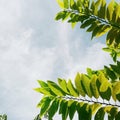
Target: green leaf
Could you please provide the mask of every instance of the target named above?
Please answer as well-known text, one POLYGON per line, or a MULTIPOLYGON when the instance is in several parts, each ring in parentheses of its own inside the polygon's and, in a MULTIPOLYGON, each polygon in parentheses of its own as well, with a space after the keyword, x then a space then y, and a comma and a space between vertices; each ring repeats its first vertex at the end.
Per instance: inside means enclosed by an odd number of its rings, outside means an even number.
POLYGON ((37 105, 38 108, 41 108, 45 101, 47 101, 47 99, 52 99, 48 96, 44 96, 46 97, 43 97, 37 105))
POLYGON ((104 51, 109 52, 113 52, 111 51, 113 50, 108 47, 104 48, 102 48, 104 51))
POLYGON ((49 97, 46 97, 42 103, 41 105, 40 116, 41 117, 45 114, 46 114, 47 111, 49 107, 51 100, 49 97))
POLYGON ((93 14, 97 16, 98 14, 98 7, 100 6, 101 2, 101 0, 97 0, 96 2, 92 1, 91 7, 93 14))
POLYGON ((107 75, 111 78, 111 81, 115 81, 117 78, 117 77, 114 72, 115 71, 113 71, 109 68, 106 66, 104 66, 105 71, 107 75))
POLYGON ((84 28, 87 27, 93 23, 96 19, 92 18, 88 19, 84 22, 81 24, 80 28, 84 28))
POLYGON ((117 5, 115 8, 113 15, 114 14, 115 14, 113 19, 113 17, 112 16, 112 20, 114 20, 114 22, 118 22, 117 21, 120 16, 120 5, 117 5))
POLYGON ((62 11, 58 13, 57 12, 55 19, 56 20, 61 20, 59 19, 65 20, 69 17, 70 13, 66 11, 62 11))
POLYGON ((92 95, 90 87, 90 81, 91 83, 90 79, 86 76, 87 75, 81 74, 81 84, 84 91, 89 97, 92 97, 92 95))
POLYGON ((120 66, 112 65, 110 65, 113 71, 117 73, 119 76, 120 74, 120 66))
POLYGON ((111 26, 103 24, 100 26, 99 25, 99 30, 98 30, 96 35, 94 36, 99 37, 107 33, 111 28, 111 26))
POLYGON ((96 112, 101 106, 101 104, 93 103, 95 104, 90 105, 90 107, 92 111, 92 115, 96 113, 96 112))
POLYGON ((91 92, 92 90, 92 94, 95 98, 99 98, 99 94, 96 82, 97 80, 97 76, 95 75, 93 75, 91 79, 90 86, 91 92))
POLYGON ((46 87, 47 88, 43 87, 45 88, 35 88, 34 90, 41 93, 45 95, 56 95, 52 92, 51 92, 50 88, 46 87))
POLYGON ((108 113, 108 120, 114 120, 115 117, 117 113, 118 109, 114 107, 112 107, 110 111, 108 113))
POLYGON ((109 85, 108 81, 104 81, 101 85, 100 88, 100 92, 106 92, 109 87, 109 85))
POLYGON ((80 95, 85 96, 85 93, 82 87, 81 81, 82 79, 81 80, 81 76, 78 72, 75 79, 75 85, 77 89, 80 94, 80 95))
POLYGON ((114 9, 114 0, 111 0, 111 1, 108 6, 107 9, 107 18, 110 22, 112 19, 112 17, 114 9))
POLYGON ((87 73, 89 77, 92 77, 93 72, 91 68, 87 68, 87 73))
POLYGON ((68 115, 68 101, 63 100, 60 105, 59 114, 62 114, 62 120, 66 120, 68 115))
POLYGON ((64 96, 65 94, 65 92, 55 83, 51 81, 47 81, 48 85, 52 92, 58 96, 64 96))
POLYGON ((112 28, 108 33, 107 35, 106 42, 108 46, 114 46, 114 42, 115 38, 117 32, 115 28, 112 28), (114 37, 113 35, 114 33, 114 37))
POLYGON ((63 0, 64 6, 64 8, 68 9, 69 7, 69 0, 63 0))
POLYGON ((59 106, 59 101, 56 99, 54 99, 54 100, 49 108, 48 112, 49 116, 48 115, 49 119, 49 120, 53 120, 52 119, 54 115, 57 111, 59 106))
POLYGON ((75 1, 74 0, 70 0, 70 7, 72 7, 75 3, 75 1))
POLYGON ((61 80, 63 79, 58 78, 58 82, 60 86, 65 93, 69 94, 69 92, 67 88, 67 84, 66 80, 61 80))
POLYGON ((104 108, 100 108, 95 115, 95 120, 104 120, 105 113, 104 108))
POLYGON ((106 17, 106 0, 102 0, 100 8, 98 12, 98 16, 101 18, 105 19, 106 17))
POLYGON ((116 82, 115 82, 113 86, 112 96, 115 101, 116 99, 116 95, 119 94, 120 94, 120 81, 116 82))
POLYGON ((89 32, 92 32, 98 25, 98 23, 97 22, 93 22, 90 27, 87 27, 89 28, 85 31, 89 32))
POLYGON ((74 23, 71 23, 72 28, 74 28, 75 27, 77 23, 76 22, 72 22, 74 23))
POLYGON ((84 103, 86 104, 83 104, 81 107, 78 103, 77 109, 79 120, 91 120, 92 112, 88 104, 84 103))
POLYGON ((103 99, 110 100, 110 98, 112 94, 111 92, 113 92, 111 90, 112 88, 110 83, 104 75, 103 73, 100 73, 98 77, 97 85, 100 95, 103 99))
POLYGON ((120 110, 115 117, 115 120, 120 120, 120 110))
POLYGON ((44 88, 44 87, 48 87, 47 83, 43 82, 45 81, 39 80, 38 79, 38 84, 39 82, 40 86, 44 88))
POLYGON ((71 81, 72 80, 69 80, 67 86, 67 87, 69 91, 72 96, 78 97, 79 95, 77 91, 74 87, 71 81))
POLYGON ((73 120, 74 115, 76 111, 76 101, 75 101, 70 105, 69 109, 68 113, 69 113, 70 120, 73 120))
POLYGON ((56 0, 60 7, 63 8, 64 8, 64 5, 63 0, 56 0))
POLYGON ((101 28, 102 30, 103 25, 100 25, 96 26, 96 28, 92 31, 92 35, 91 39, 93 39, 93 37, 95 37, 99 31, 101 28))

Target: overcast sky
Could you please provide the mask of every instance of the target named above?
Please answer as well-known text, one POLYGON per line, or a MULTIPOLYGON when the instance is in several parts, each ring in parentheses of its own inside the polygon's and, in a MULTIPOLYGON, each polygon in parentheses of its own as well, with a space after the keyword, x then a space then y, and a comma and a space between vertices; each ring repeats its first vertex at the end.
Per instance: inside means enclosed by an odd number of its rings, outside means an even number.
POLYGON ((92 41, 90 39, 90 34, 85 32, 85 30, 80 30, 78 24, 73 30, 70 25, 70 24, 59 22, 54 21, 55 14, 60 10, 55 0, 52 1, 48 0, 0 0, 0 114, 6 113, 8 116, 8 120, 32 120, 39 111, 40 110, 36 108, 36 104, 40 101, 41 95, 35 92, 32 88, 38 87, 37 81, 38 79, 45 80, 51 80, 56 81, 58 77, 64 78, 66 79, 70 78, 74 79, 77 72, 85 72, 87 67, 90 67, 94 69, 98 69, 103 68, 103 64, 110 64, 111 60, 108 54, 103 52, 101 49, 104 45, 104 37, 98 40, 96 39, 92 41))

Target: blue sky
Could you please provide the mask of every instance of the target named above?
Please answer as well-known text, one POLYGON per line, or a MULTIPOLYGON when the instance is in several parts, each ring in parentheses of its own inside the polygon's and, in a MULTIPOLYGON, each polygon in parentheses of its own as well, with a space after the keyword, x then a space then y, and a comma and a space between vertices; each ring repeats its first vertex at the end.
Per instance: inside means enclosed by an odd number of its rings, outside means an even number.
POLYGON ((60 22, 61 21, 54 21, 55 14, 60 10, 55 0, 54 1, 46 0, 42 1, 38 0, 0 0, 0 62, 0 114, 6 113, 8 116, 8 120, 32 120, 39 111, 40 110, 36 108, 36 104, 40 101, 41 95, 35 92, 32 88, 38 87, 37 81, 38 79, 47 80, 51 80, 56 81, 58 77, 67 79, 69 78, 74 79, 77 72, 85 72, 87 67, 90 67, 94 69, 98 69, 103 68, 103 64, 108 64, 112 61, 107 53, 105 53, 100 49, 104 46, 104 37, 90 41, 90 33, 85 33, 85 30, 80 30, 78 24, 73 30, 69 24, 60 22))

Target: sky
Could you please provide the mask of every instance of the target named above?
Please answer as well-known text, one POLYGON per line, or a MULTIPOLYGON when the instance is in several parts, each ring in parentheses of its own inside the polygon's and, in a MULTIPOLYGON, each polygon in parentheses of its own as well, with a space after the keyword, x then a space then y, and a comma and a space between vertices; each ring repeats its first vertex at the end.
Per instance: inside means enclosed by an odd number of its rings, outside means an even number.
POLYGON ((41 2, 40 0, 0 0, 0 114, 4 114, 4 113, 8 115, 8 120, 32 120, 39 113, 39 109, 35 107, 40 100, 41 95, 32 89, 38 87, 37 80, 51 80, 56 82, 58 78, 70 79, 74 80, 74 78, 77 72, 86 72, 86 68, 89 67, 93 69, 100 69, 112 62, 109 55, 101 50, 102 47, 105 47, 104 37, 92 40, 90 40, 90 34, 85 32, 85 30, 79 30, 79 23, 73 30, 68 23, 54 20, 55 14, 60 10, 55 0, 51 1, 49 0, 45 0, 41 2))

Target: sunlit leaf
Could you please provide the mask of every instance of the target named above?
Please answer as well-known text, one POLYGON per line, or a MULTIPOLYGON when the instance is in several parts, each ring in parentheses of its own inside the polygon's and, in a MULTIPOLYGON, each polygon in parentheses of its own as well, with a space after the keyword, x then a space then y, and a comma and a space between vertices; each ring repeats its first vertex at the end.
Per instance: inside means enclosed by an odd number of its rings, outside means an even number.
POLYGON ((67 88, 67 84, 66 80, 60 79, 59 77, 58 82, 63 91, 67 93, 68 95, 69 93, 69 92, 67 88))
POLYGON ((65 94, 65 93, 56 83, 51 81, 47 81, 49 87, 53 93, 59 96, 64 96, 65 94))
POLYGON ((64 8, 64 5, 63 0, 56 0, 60 7, 63 8, 64 8))
POLYGON ((97 78, 97 76, 95 75, 93 76, 92 76, 90 84, 90 89, 91 87, 92 94, 95 98, 99 98, 99 94, 98 89, 96 84, 97 78))
POLYGON ((81 76, 81 84, 84 91, 89 97, 92 97, 92 95, 90 87, 90 81, 91 83, 90 79, 85 75, 83 73, 81 76))
POLYGON ((112 17, 114 9, 114 0, 111 0, 111 1, 108 6, 107 9, 107 18, 110 22, 112 19, 112 17))
POLYGON ((67 87, 69 91, 72 96, 78 97, 79 95, 77 91, 73 85, 70 79, 67 84, 67 87))
POLYGON ((82 79, 81 80, 81 76, 78 72, 75 79, 75 84, 77 89, 80 94, 80 95, 85 96, 85 93, 82 87, 81 81, 82 79))

